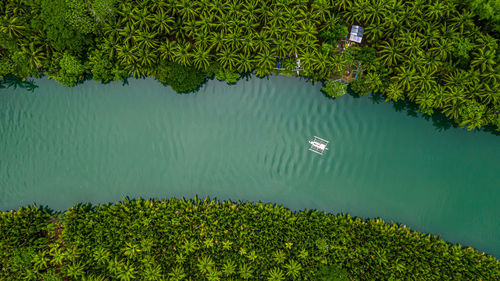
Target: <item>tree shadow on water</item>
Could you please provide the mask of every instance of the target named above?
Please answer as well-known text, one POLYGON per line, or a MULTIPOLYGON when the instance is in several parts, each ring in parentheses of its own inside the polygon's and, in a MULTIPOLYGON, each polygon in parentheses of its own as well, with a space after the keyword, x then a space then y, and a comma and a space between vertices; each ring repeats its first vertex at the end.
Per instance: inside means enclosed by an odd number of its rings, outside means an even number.
POLYGON ((11 75, 7 75, 2 78, 0 78, 0 89, 3 88, 13 88, 15 89, 19 87, 20 88, 28 90, 26 91, 34 92, 35 89, 39 86, 35 84, 34 80, 27 80, 29 79, 24 80, 21 78, 11 75))
MULTIPOLYGON (((418 110, 419 106, 412 102, 407 100, 399 101, 393 101, 389 101, 396 112, 405 112, 409 116, 417 118, 422 118, 428 121, 431 121, 433 126, 440 132, 448 130, 454 128, 461 128, 454 121, 444 115, 444 114, 435 110, 433 114, 429 115, 422 113, 418 110)), ((500 136, 500 132, 492 125, 488 125, 478 129, 472 131, 486 132, 498 136, 500 136)), ((379 104, 385 102, 385 98, 383 94, 378 93, 376 94, 371 94, 369 97, 373 104, 379 104)))

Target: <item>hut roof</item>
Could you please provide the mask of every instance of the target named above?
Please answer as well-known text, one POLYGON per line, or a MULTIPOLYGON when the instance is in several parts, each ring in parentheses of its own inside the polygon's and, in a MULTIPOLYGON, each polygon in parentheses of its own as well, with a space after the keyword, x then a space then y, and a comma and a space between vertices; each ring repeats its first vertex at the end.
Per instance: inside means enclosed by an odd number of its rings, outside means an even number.
POLYGON ((351 29, 349 40, 357 43, 361 43, 364 30, 363 28, 357 25, 353 25, 351 29))

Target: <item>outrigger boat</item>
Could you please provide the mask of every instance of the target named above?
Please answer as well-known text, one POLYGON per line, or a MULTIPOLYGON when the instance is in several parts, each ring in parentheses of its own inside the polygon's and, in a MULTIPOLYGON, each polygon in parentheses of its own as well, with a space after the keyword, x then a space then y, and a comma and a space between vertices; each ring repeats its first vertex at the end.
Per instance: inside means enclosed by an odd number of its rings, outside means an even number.
POLYGON ((309 143, 311 144, 311 148, 310 146, 309 150, 318 154, 323 155, 324 151, 327 150, 327 144, 330 142, 316 136, 314 136, 314 139, 309 141, 309 143))

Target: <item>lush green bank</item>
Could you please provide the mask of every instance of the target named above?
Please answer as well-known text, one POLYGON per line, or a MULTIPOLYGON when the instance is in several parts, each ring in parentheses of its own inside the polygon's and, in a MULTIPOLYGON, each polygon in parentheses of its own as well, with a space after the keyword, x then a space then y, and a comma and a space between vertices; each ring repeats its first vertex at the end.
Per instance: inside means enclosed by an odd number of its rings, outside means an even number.
MULTIPOLYGON (((32 1, 4 0, 0 6, 0 77, 10 73, 21 77, 38 76, 44 73, 66 85, 74 85, 90 75, 97 81, 123 80, 132 75, 136 77, 151 76, 181 92, 194 90, 210 75, 233 83, 240 73, 253 72, 260 76, 270 74, 277 65, 277 58, 298 54, 302 63, 303 75, 316 79, 325 79, 360 72, 360 78, 351 85, 357 93, 383 92, 388 99, 397 101, 407 99, 417 104, 420 111, 430 115, 435 111, 441 112, 461 126, 471 129, 492 125, 498 128, 500 124, 500 96, 497 39, 491 35, 499 28, 495 13, 499 6, 490 1, 447 0, 443 1, 420 0, 416 1, 387 0, 215 0, 192 1, 188 0, 123 0, 36 0, 32 1), (338 52, 337 39, 343 38, 350 24, 361 24, 366 29, 363 47, 354 47, 342 52, 338 52)), ((281 65, 286 68, 295 67, 295 59, 290 59, 281 65)), ((325 92, 337 95, 334 85, 327 85, 325 92)))
POLYGON ((380 219, 364 220, 344 215, 332 215, 309 210, 294 212, 277 205, 257 203, 201 200, 196 199, 187 201, 174 199, 162 200, 126 200, 114 205, 77 205, 62 214, 54 214, 50 209, 34 207, 20 208, 16 211, 2 212, 0 218, 0 278, 11 280, 62 280, 66 277, 79 280, 220 280, 500 280, 500 260, 471 249, 449 244, 438 238, 412 231, 404 226, 386 223, 380 219))

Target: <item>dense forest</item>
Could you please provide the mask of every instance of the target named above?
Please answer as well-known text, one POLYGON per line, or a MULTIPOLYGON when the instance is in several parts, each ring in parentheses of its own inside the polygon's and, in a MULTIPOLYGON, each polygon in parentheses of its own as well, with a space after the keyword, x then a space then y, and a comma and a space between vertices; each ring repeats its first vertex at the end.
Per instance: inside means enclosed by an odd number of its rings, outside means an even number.
POLYGON ((39 77, 45 74, 63 84, 72 86, 87 78, 105 82, 136 77, 150 76, 180 92, 187 92, 196 89, 209 77, 216 77, 229 83, 236 81, 240 74, 254 72, 260 77, 274 73, 278 58, 283 58, 285 67, 293 67, 295 53, 300 58, 303 70, 300 75, 326 82, 325 93, 339 97, 338 88, 329 79, 342 77, 355 71, 360 76, 351 85, 351 89, 360 95, 376 92, 383 93, 388 101, 408 100, 418 105, 419 111, 429 115, 439 111, 461 126, 470 129, 491 125, 500 131, 499 48, 497 40, 499 25, 500 6, 498 0, 208 0, 1 0, 0 11, 0 76, 39 77), (339 39, 344 39, 351 24, 358 24, 366 28, 362 44, 338 50, 339 39))
POLYGON ((374 280, 500 280, 500 260, 472 249, 446 243, 438 237, 415 232, 404 226, 377 219, 364 220, 346 215, 333 215, 310 210, 293 212, 281 206, 270 204, 226 201, 220 202, 208 199, 180 200, 172 198, 160 200, 124 200, 118 203, 95 206, 79 204, 62 213, 55 213, 49 209, 36 207, 21 207, 17 211, 0 212, 0 280, 38 280, 51 281, 74 280, 93 281, 116 280, 168 280, 172 281, 189 280, 263 280, 270 281, 301 280, 324 281, 374 280))

